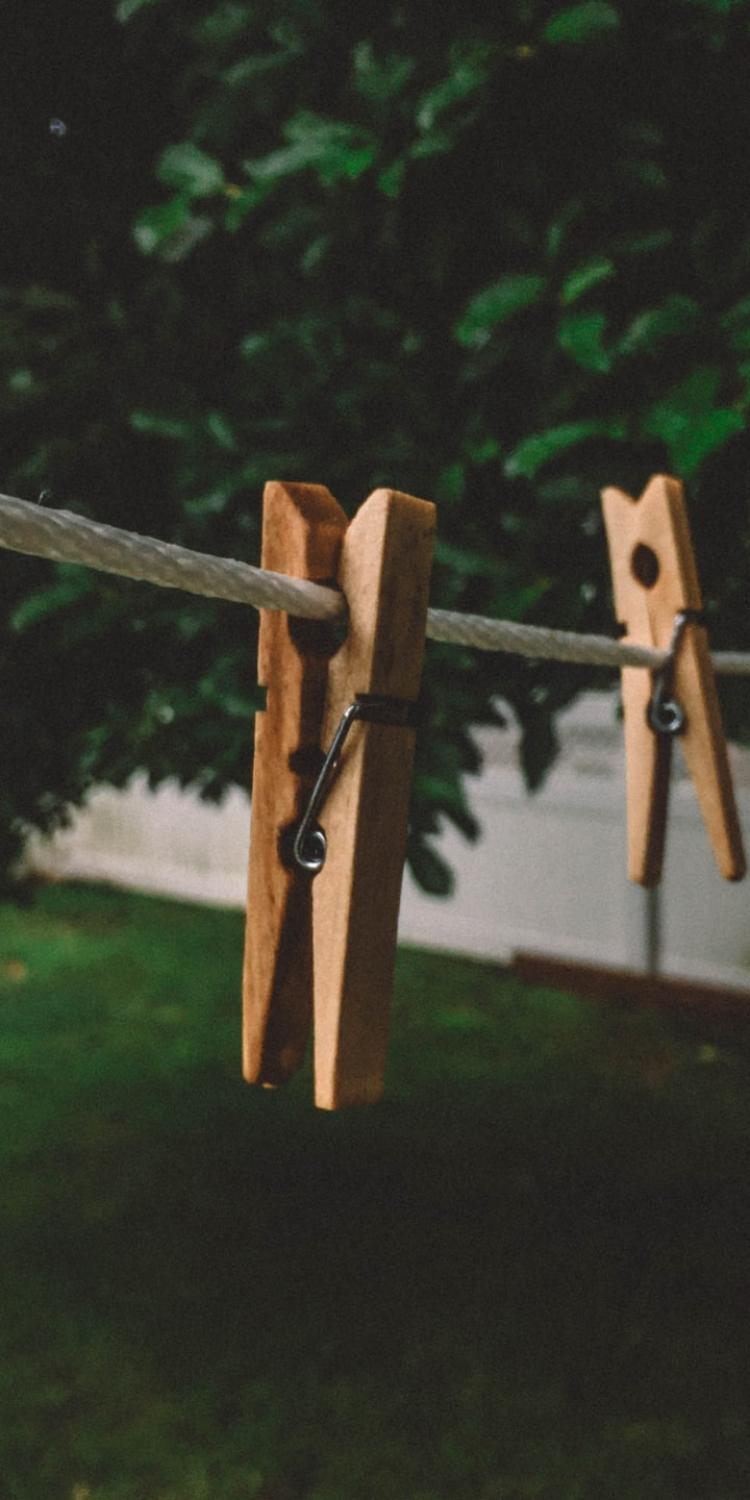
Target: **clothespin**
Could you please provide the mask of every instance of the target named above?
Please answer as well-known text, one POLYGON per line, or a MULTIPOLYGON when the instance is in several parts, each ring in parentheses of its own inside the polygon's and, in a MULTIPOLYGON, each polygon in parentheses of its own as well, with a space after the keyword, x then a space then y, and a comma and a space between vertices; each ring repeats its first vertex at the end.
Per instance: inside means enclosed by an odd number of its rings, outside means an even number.
POLYGON ((659 884, 665 843, 672 742, 679 735, 719 871, 728 880, 738 880, 745 874, 745 861, 707 635, 702 618, 702 603, 682 484, 673 477, 654 475, 638 501, 614 487, 601 492, 609 548, 616 612, 626 629, 625 642, 662 648, 669 653, 664 667, 653 674, 641 667, 622 668, 622 691, 625 726, 629 879, 646 886, 659 884))
MULTIPOLYGON (((306 1052, 312 1016, 312 896, 310 880, 291 860, 291 841, 313 787, 319 764, 319 738, 327 684, 327 658, 336 647, 330 625, 293 617, 279 611, 260 610, 257 681, 266 689, 266 709, 256 714, 247 919, 243 981, 243 1071, 247 1080, 271 1086, 284 1082, 301 1066, 306 1052)), ((262 568, 322 583, 335 581, 348 518, 325 487, 312 485, 269 483, 264 490, 261 562, 262 568)))
POLYGON ((317 486, 272 484, 264 492, 262 567, 338 584, 348 604, 348 632, 339 646, 329 627, 261 610, 259 681, 268 688, 266 710, 257 714, 244 982, 244 1073, 249 1082, 280 1083, 300 1067, 313 1018, 316 1105, 328 1109, 378 1099, 382 1090, 415 733, 415 711, 421 676, 435 506, 391 490, 377 490, 361 507, 350 524, 327 490, 317 486))

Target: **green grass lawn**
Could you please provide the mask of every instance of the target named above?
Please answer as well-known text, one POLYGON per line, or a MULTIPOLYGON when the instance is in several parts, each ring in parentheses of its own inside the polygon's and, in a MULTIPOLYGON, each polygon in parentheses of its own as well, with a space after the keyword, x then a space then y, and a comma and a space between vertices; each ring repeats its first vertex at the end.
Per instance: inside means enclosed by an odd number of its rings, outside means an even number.
POLYGON ((47 888, 29 911, 0 907, 0 1333, 0 1495, 3 1500, 646 1500, 744 1500, 750 1493, 748 1174, 750 1047, 709 1043, 654 1017, 634 1017, 521 985, 499 968, 405 949, 399 959, 386 1100, 374 1109, 331 1115, 313 1110, 308 1072, 280 1093, 247 1089, 238 1072, 242 916, 90 887, 47 888))

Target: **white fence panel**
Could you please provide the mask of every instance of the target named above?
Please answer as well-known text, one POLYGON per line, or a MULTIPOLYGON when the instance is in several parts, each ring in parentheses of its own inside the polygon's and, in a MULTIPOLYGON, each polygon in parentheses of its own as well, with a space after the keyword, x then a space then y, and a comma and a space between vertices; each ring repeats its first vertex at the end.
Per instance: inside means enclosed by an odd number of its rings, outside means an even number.
MULTIPOLYGON (((648 897, 625 879, 624 784, 623 752, 611 694, 584 697, 561 721, 563 753, 543 789, 531 798, 525 791, 517 764, 515 732, 477 731, 486 761, 482 774, 470 782, 470 800, 483 832, 474 846, 447 826, 438 845, 455 872, 455 892, 449 900, 428 897, 405 875, 400 924, 401 940, 505 962, 518 948, 603 964, 643 966, 647 947, 648 897)), ((30 840, 29 864, 53 877, 94 879, 192 900, 244 906, 249 828, 249 799, 233 790, 217 808, 170 784, 151 794, 143 778, 136 778, 125 792, 99 789, 68 829, 49 841, 30 840)), ((661 895, 662 971, 720 983, 750 987, 750 882, 729 886, 716 873, 691 786, 678 764, 673 785, 665 878, 661 895)), ((750 844, 750 752, 731 749, 745 839, 750 844)))

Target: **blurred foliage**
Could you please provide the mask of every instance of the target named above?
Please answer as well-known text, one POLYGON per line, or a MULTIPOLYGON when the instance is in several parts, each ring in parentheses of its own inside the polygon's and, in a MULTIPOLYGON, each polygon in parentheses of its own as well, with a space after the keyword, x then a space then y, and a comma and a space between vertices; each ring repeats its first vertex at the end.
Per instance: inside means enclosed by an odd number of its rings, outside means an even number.
MULTIPOLYGON (((35 0, 3 24, 7 59, 5 268, 0 272, 4 489, 216 553, 257 559, 262 481, 273 476, 325 482, 351 512, 374 485, 388 484, 438 501, 440 538, 431 597, 436 604, 584 630, 614 626, 597 489, 612 482, 638 493, 651 472, 665 468, 686 478, 714 645, 750 648, 747 406, 750 398, 750 236, 741 194, 750 111, 750 2, 739 0, 559 4, 536 0, 437 9, 423 0, 365 6, 356 0, 226 0, 182 6, 171 0, 90 1, 61 12, 35 0)), ((256 620, 239 609, 9 555, 4 556, 0 818, 6 862, 17 847, 21 822, 47 828, 95 782, 124 783, 136 767, 196 784, 209 797, 249 780, 256 620)), ((409 849, 417 879, 439 891, 450 879, 429 841, 443 815, 473 836, 461 780, 480 764, 470 726, 498 721, 500 699, 519 717, 526 777, 536 786, 555 754, 554 715, 581 690, 612 681, 600 671, 429 647, 409 849)), ((748 691, 742 680, 721 686, 729 731, 750 738, 748 691)))

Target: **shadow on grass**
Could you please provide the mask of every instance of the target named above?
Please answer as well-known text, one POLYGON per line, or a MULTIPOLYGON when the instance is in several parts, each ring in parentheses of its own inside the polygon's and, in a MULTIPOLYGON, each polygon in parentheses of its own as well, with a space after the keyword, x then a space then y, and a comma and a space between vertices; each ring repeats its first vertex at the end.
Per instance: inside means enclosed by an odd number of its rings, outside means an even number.
POLYGON ((312 1110, 308 1072, 283 1093, 252 1092, 238 1078, 241 917, 99 889, 50 888, 30 912, 0 911, 0 1152, 3 1158, 2 1495, 14 1500, 502 1500, 746 1499, 750 1486, 745 1220, 750 1105, 746 1051, 700 1044, 660 1020, 600 1011, 550 991, 528 990, 496 967, 404 950, 399 959, 388 1096, 378 1108, 332 1116, 312 1110))

